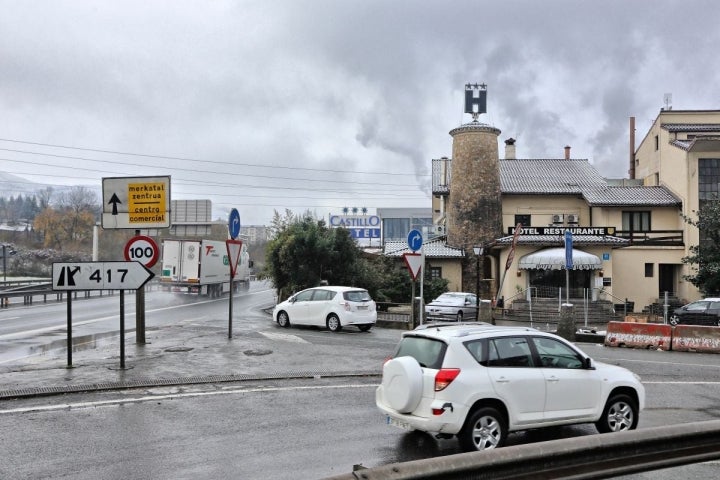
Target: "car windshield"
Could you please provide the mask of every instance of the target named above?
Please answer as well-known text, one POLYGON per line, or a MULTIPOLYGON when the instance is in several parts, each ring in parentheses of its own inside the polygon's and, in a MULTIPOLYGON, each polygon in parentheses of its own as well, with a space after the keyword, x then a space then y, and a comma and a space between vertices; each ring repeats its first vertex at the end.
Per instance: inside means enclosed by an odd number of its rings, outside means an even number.
POLYGON ((359 302, 364 302, 371 301, 371 298, 369 294, 366 290, 354 290, 348 291, 343 293, 343 298, 348 301, 359 302))

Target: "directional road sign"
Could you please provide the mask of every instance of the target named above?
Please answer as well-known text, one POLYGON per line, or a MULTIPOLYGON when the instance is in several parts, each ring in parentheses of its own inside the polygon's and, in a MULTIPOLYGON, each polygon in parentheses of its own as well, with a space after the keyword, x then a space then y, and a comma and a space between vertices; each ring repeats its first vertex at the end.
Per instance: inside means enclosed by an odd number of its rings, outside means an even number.
POLYGON ((234 240, 237 238, 240 232, 241 224, 240 219, 240 215, 237 209, 233 208, 230 212, 229 216, 228 227, 230 237, 234 240))
POLYGON ((157 243, 150 237, 142 235, 138 235, 131 238, 127 243, 124 250, 124 256, 127 261, 137 261, 149 268, 155 265, 159 257, 159 249, 157 243))
POLYGON ((134 262, 87 262, 65 263, 52 263, 52 290, 57 291, 88 290, 132 290, 140 288, 154 276, 153 272, 140 263, 134 262))
POLYGON ((103 189, 103 204, 102 227, 108 229, 132 229, 165 228, 170 226, 170 176, 163 177, 111 177, 102 179, 103 189))
POLYGON ((423 242, 423 238, 421 232, 416 229, 412 229, 408 234, 407 241, 409 248, 413 251, 417 251, 421 249, 423 242))

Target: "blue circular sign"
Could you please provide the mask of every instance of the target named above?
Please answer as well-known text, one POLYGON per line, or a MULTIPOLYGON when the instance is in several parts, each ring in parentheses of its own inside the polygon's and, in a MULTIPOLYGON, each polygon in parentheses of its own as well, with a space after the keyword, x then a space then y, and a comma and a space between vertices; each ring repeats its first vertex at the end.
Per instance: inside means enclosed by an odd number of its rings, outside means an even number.
POLYGON ((232 240, 237 238, 240 232, 241 224, 240 219, 240 215, 237 209, 234 208, 230 211, 228 225, 229 234, 232 240))
POLYGON ((423 242, 423 238, 421 232, 416 229, 412 229, 408 234, 407 241, 409 248, 413 251, 417 251, 421 249, 423 242))

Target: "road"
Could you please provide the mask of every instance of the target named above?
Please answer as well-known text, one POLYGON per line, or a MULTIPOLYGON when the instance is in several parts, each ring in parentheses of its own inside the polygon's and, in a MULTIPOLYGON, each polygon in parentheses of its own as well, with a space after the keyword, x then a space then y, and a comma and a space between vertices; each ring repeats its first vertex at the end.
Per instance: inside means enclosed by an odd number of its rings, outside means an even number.
MULTIPOLYGON (((75 478, 80 479, 185 478, 321 478, 351 471, 355 463, 369 467, 397 462, 459 453, 455 440, 437 440, 424 434, 409 434, 386 425, 374 405, 374 390, 380 378, 371 376, 362 378, 324 378, 290 381, 272 380, 140 389, 46 397, 0 402, 0 451, 4 451, 0 469, 0 478, 75 478)), ((640 374, 647 389, 648 405, 641 417, 639 428, 718 418, 717 400, 720 396, 720 355, 607 348, 586 343, 582 348, 597 360, 622 365, 640 374)), ((340 352, 351 348, 376 349, 379 357, 398 333, 378 328, 366 334, 333 334, 319 329, 280 329, 267 318, 242 324, 241 329, 255 329, 293 336, 308 342, 333 346, 340 352)), ((222 300, 180 308, 156 305, 150 318, 165 317, 177 321, 202 321, 203 316, 226 307, 222 300)), ((672 470, 629 476, 658 480, 684 478, 707 479, 720 477, 720 464, 715 462, 672 470)), ((595 434, 592 426, 576 426, 510 435, 510 445, 595 434)), ((238 305, 250 305, 269 293, 250 293, 247 300, 238 299, 238 305)))

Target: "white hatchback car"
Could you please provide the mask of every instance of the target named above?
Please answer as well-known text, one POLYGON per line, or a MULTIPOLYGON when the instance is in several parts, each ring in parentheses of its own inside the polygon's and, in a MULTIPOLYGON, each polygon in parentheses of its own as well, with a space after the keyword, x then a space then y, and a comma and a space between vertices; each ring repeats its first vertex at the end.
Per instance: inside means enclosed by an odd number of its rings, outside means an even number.
POLYGON ((331 331, 336 332, 340 330, 345 326, 356 326, 362 331, 368 331, 376 324, 377 318, 376 304, 372 299, 367 290, 353 287, 333 286, 324 286, 304 290, 276 305, 273 311, 273 319, 281 326, 286 328, 293 324, 326 327, 331 331))
POLYGON ((376 405, 385 414, 387 423, 404 429, 425 431, 441 438, 457 437, 462 448, 467 451, 480 451, 504 446, 509 432, 559 425, 594 423, 599 432, 611 432, 635 429, 645 402, 645 391, 638 376, 623 368, 594 361, 571 343, 555 335, 530 328, 493 326, 487 323, 427 325, 403 334, 394 354, 383 366, 382 384, 376 389, 376 405))

